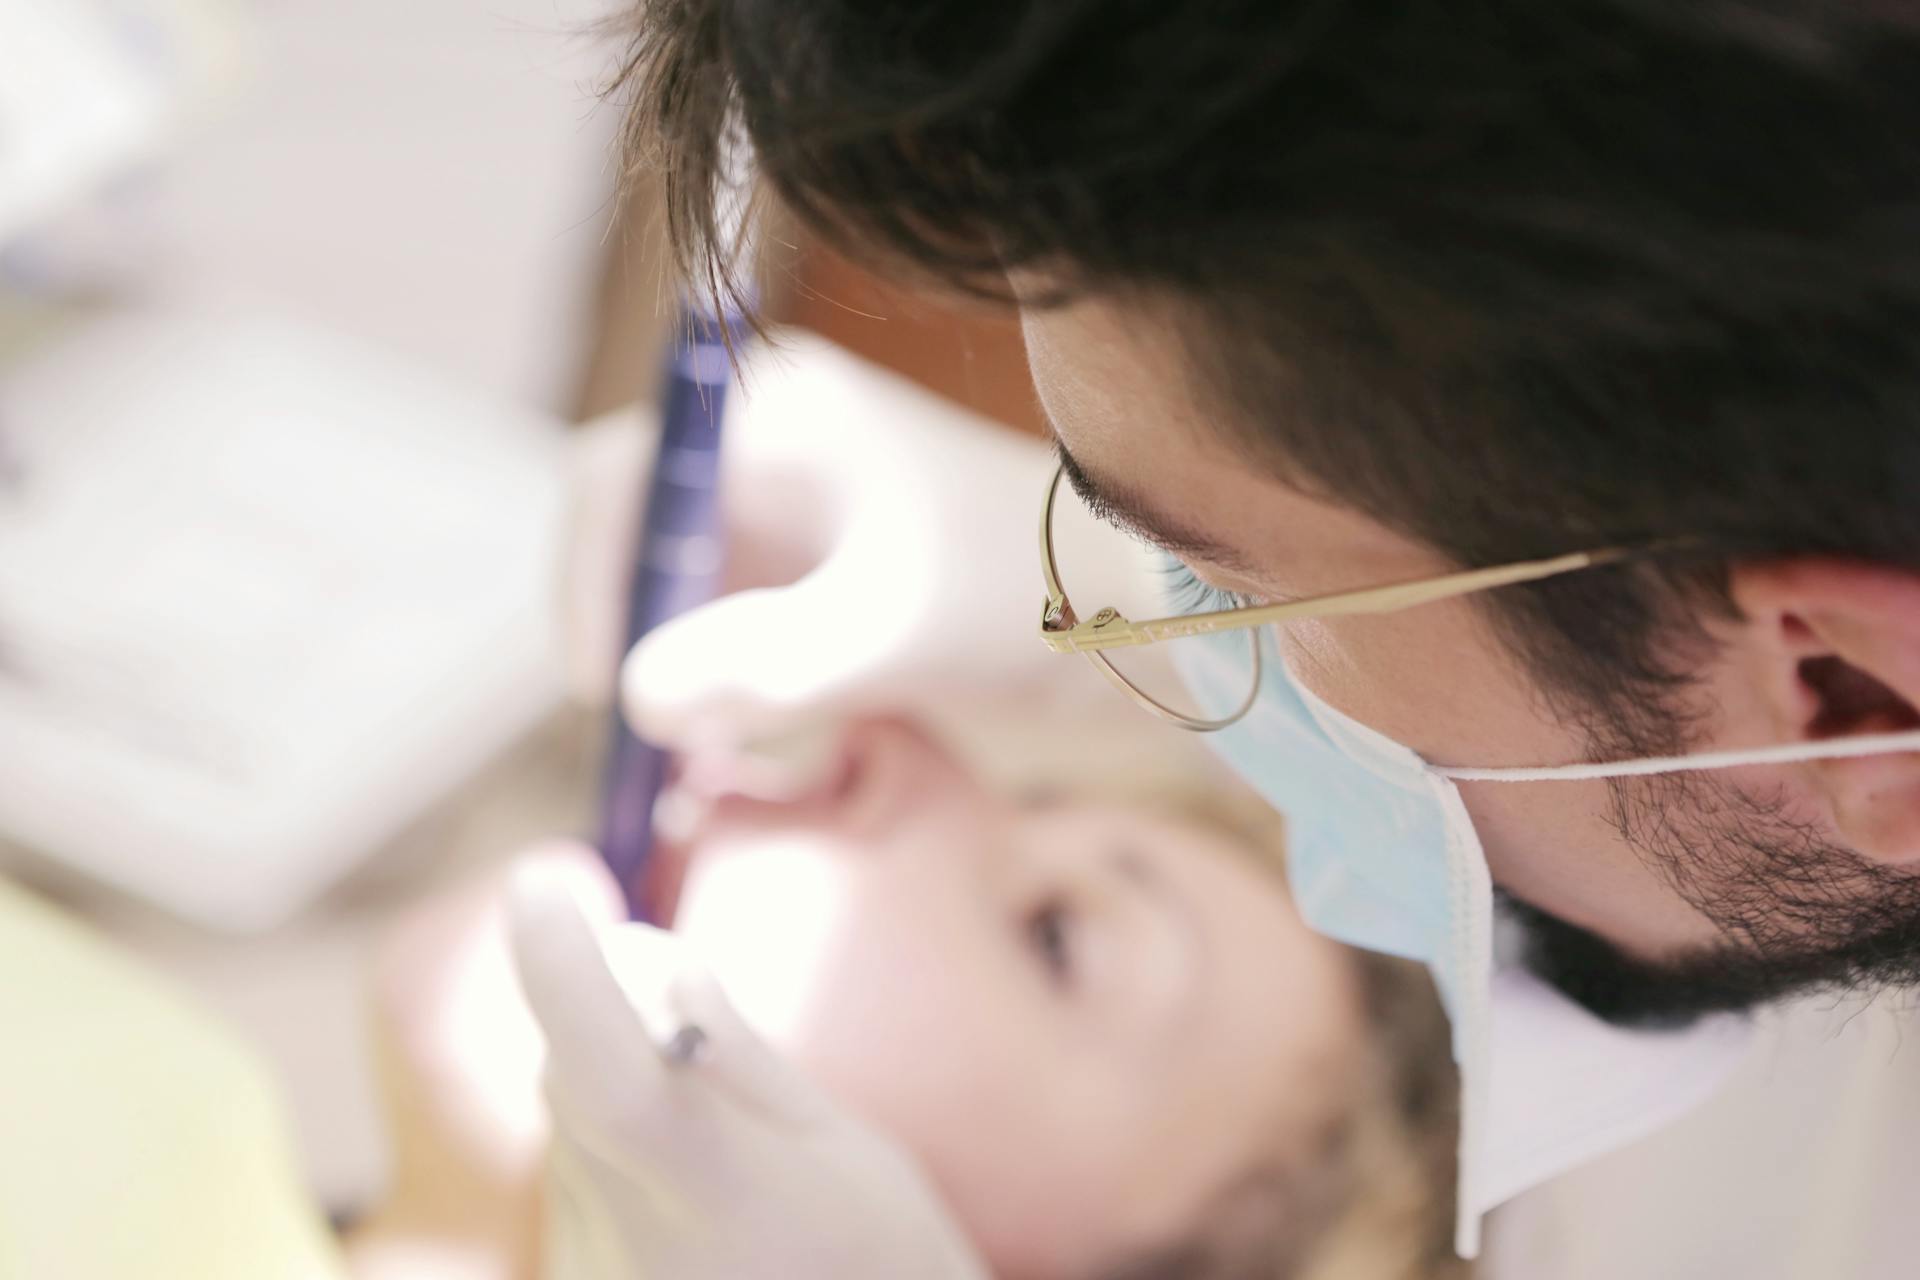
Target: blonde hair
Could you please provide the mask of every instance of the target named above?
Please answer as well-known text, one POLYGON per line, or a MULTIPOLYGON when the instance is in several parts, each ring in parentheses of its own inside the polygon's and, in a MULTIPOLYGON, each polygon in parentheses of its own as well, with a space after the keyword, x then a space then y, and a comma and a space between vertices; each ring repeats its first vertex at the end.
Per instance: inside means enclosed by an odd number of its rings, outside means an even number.
POLYGON ((1346 1185, 1299 1269, 1280 1273, 1296 1280, 1453 1280, 1471 1275, 1471 1267, 1453 1253, 1458 1127, 1458 1078, 1451 1059, 1447 1021, 1424 966, 1391 957, 1353 950, 1366 1002, 1369 1043, 1362 1079, 1350 1100, 1333 1176, 1346 1185))
MULTIPOLYGON (((1416 963, 1345 947, 1363 1005, 1366 1039, 1347 1085, 1333 1101, 1310 1159, 1285 1161, 1289 1174, 1256 1180, 1256 1201, 1237 1196, 1231 1221, 1206 1224, 1188 1247, 1116 1272, 1109 1280, 1426 1280, 1457 1280, 1472 1273, 1452 1250, 1458 1082, 1451 1060, 1447 1021, 1425 969, 1416 963)), ((1285 818, 1238 784, 1216 779, 1107 796, 1116 803, 1193 824, 1226 836, 1285 887, 1285 818)))

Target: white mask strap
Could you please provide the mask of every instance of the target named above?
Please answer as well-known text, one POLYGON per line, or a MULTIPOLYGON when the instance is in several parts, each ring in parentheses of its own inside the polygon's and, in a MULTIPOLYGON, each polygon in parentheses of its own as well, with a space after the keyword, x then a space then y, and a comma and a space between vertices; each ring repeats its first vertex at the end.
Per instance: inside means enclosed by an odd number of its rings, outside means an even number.
POLYGON ((1432 767, 1435 773, 1456 781, 1524 782, 1535 781, 1572 781, 1663 774, 1688 771, 1902 753, 1920 753, 1920 731, 1905 731, 1715 752, 1611 762, 1525 768, 1432 767))

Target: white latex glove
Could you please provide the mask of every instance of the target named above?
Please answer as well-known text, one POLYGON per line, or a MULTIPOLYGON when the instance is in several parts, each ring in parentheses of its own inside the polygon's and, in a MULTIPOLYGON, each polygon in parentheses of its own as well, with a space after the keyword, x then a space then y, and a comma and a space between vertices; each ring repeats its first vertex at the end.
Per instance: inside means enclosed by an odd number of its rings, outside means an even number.
MULTIPOLYGON (((654 632, 626 659, 622 683, 626 714, 643 737, 678 747, 710 734, 747 739, 775 736, 806 722, 874 709, 925 713, 986 698, 1032 710, 1036 695, 1084 700, 1097 683, 1083 664, 1049 653, 1036 636, 1043 597, 1037 550, 1038 515, 1053 456, 1046 445, 985 421, 811 335, 789 332, 774 350, 757 350, 730 397, 722 449, 730 585, 741 589, 654 632)), ((589 429, 581 445, 582 482, 569 594, 576 685, 589 696, 616 662, 628 572, 653 431, 628 418, 589 429)))
POLYGON ((512 940, 523 988, 548 1041, 547 1091, 554 1120, 548 1204, 547 1280, 696 1280, 768 1276, 817 1280, 984 1280, 986 1271, 912 1160, 891 1142, 844 1114, 745 1026, 711 979, 672 935, 641 925, 593 926, 574 889, 536 864, 516 874, 508 902, 512 940))

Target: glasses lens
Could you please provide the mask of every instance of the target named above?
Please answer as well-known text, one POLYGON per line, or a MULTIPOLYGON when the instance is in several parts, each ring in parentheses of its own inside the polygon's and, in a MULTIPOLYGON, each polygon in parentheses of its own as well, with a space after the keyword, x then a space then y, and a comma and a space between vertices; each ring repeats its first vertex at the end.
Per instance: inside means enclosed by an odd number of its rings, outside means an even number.
MULTIPOLYGON (((1055 500, 1052 523, 1055 571, 1077 618, 1084 622, 1108 607, 1134 622, 1234 608, 1241 603, 1198 582, 1177 560, 1095 515, 1062 481, 1055 500)), ((1137 692, 1177 718, 1216 721, 1232 715, 1245 700, 1255 678, 1250 658, 1259 631, 1245 630, 1161 641, 1150 645, 1106 648, 1096 655, 1137 692)))

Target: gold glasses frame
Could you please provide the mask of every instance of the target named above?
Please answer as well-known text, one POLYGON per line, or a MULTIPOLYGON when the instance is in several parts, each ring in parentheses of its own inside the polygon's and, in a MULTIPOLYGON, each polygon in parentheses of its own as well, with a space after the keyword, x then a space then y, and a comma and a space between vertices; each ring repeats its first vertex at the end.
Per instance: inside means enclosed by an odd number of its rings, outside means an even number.
POLYGON ((1244 717, 1256 702, 1262 677, 1258 628, 1275 623, 1358 615, 1387 614, 1433 602, 1571 573, 1628 558, 1630 551, 1614 548, 1581 552, 1284 602, 1136 621, 1128 619, 1111 607, 1103 607, 1083 621, 1074 611, 1057 572, 1053 536, 1053 514, 1065 466, 1057 466, 1048 484, 1040 521, 1041 563, 1046 592, 1040 628, 1041 640, 1055 653, 1085 655, 1125 696, 1155 716, 1192 732, 1210 732, 1225 728, 1244 717), (1149 645, 1182 638, 1242 629, 1251 630, 1252 680, 1246 699, 1227 716, 1216 719, 1191 716, 1163 704, 1129 680, 1101 651, 1149 645))

